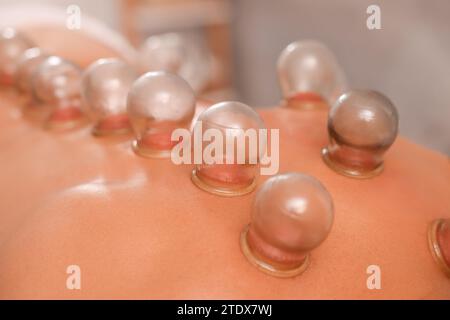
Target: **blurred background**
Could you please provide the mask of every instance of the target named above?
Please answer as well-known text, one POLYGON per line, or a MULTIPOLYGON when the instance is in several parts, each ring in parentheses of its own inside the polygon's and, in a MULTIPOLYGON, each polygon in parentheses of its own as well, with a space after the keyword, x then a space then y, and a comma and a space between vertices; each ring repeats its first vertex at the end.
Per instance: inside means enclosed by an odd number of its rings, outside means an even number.
POLYGON ((206 83, 198 86, 205 94, 221 99, 237 99, 256 107, 267 107, 277 105, 281 98, 276 72, 276 61, 283 48, 292 41, 304 39, 318 39, 331 48, 346 72, 350 87, 375 89, 389 96, 400 111, 400 130, 402 134, 417 142, 450 155, 450 1, 446 0, 371 0, 178 0, 38 0, 34 1, 14 0, 0 0, 0 6, 25 3, 53 5, 65 10, 70 4, 79 6, 82 13, 102 21, 108 26, 124 35, 132 44, 138 47, 150 36, 175 32, 187 39, 190 45, 200 48, 200 58, 208 68, 199 67, 198 72, 202 71, 211 75, 206 83), (381 9, 381 30, 368 30, 366 23, 368 5, 377 4, 381 9))

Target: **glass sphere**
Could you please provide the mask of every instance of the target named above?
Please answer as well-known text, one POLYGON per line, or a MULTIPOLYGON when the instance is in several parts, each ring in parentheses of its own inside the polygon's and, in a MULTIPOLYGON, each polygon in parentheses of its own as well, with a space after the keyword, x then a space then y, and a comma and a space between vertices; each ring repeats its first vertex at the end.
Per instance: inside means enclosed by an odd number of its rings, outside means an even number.
POLYGON ((128 95, 127 106, 129 116, 136 138, 133 144, 134 151, 139 155, 146 157, 169 157, 171 150, 178 142, 170 140, 173 131, 178 128, 189 128, 191 124, 195 111, 196 100, 195 93, 186 81, 179 76, 163 71, 146 73, 134 82, 128 95))
POLYGON ((83 118, 83 114, 81 110, 81 85, 81 68, 69 61, 57 56, 50 56, 43 61, 35 71, 32 80, 33 95, 37 99, 37 103, 43 104, 52 110, 47 122, 47 127, 58 129, 68 129, 77 126, 83 118))
POLYGON ((317 41, 308 40, 306 41, 298 41, 290 44, 284 49, 279 58, 277 64, 279 80, 286 106, 298 109, 313 109, 328 108, 328 105, 333 103, 345 89, 346 85, 344 74, 335 57, 331 51, 323 44, 317 41))
POLYGON ((178 75, 187 81, 196 92, 201 92, 207 85, 210 79, 212 59, 206 47, 205 43, 200 40, 200 38, 178 33, 167 33, 149 37, 140 48, 138 56, 138 62, 142 72, 157 71, 167 71, 178 75))
POLYGON ((40 49, 35 47, 26 50, 21 56, 18 61, 17 67, 15 75, 16 85, 18 89, 22 94, 30 96, 32 92, 31 79, 34 73, 37 68, 48 56, 40 49))
POLYGON ((127 97, 131 87, 137 76, 133 68, 124 62, 118 59, 110 58, 112 59, 100 59, 90 65, 83 75, 82 82, 82 95, 84 107, 95 123, 93 131, 93 135, 105 135, 126 133, 130 131, 130 125, 127 112, 127 97))
POLYGON ((260 160, 265 151, 266 143, 266 136, 259 134, 261 129, 265 129, 265 124, 258 114, 251 107, 239 102, 232 101, 215 104, 200 114, 193 128, 194 139, 199 136, 203 138, 200 146, 194 146, 194 154, 202 154, 201 161, 196 161, 196 166, 192 174, 192 180, 199 188, 214 194, 224 196, 237 196, 246 194, 254 190, 258 175, 260 160), (210 135, 214 138, 204 138, 210 135), (210 140, 215 140, 212 144, 210 140))
POLYGON ((332 228, 334 217, 333 201, 330 195, 323 185, 316 178, 300 173, 286 173, 269 178, 258 191, 253 204, 252 217, 250 225, 246 227, 241 235, 241 249, 250 262, 263 271, 272 275, 282 277, 290 277, 298 275, 308 267, 309 253, 324 241, 332 228))
POLYGON ((330 111, 328 120, 329 144, 327 148, 323 149, 323 156, 326 163, 336 171, 347 176, 358 178, 368 178, 380 174, 383 168, 383 155, 396 139, 398 130, 398 114, 396 108, 388 98, 378 92, 366 90, 353 90, 342 95, 333 106, 330 111))
POLYGON ((0 31, 0 85, 10 86, 14 84, 14 75, 16 71, 18 59, 20 58, 24 51, 34 46, 33 45, 32 42, 19 32, 12 28, 6 28, 1 30, 0 31))

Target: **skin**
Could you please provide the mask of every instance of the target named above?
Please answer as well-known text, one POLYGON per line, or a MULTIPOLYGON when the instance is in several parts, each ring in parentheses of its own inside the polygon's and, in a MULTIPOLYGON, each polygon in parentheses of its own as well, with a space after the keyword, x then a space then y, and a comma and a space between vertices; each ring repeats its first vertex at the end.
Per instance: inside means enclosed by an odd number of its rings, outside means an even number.
POLYGON ((62 55, 67 59, 75 62, 83 68, 85 68, 98 59, 98 57, 119 57, 128 61, 129 56, 125 53, 128 48, 120 52, 114 48, 108 47, 107 44, 99 42, 94 36, 81 31, 72 31, 68 32, 63 30, 57 29, 53 26, 47 26, 43 25, 32 29, 30 28, 24 27, 26 33, 35 44, 42 48, 46 48, 47 53, 57 55, 62 55), (79 50, 89 42, 89 50, 82 50, 85 51, 80 55, 79 50), (55 42, 54 38, 60 38, 64 35, 65 41, 63 42, 55 42))
MULTIPOLYGON (((385 171, 378 177, 367 180, 355 180, 336 174, 321 161, 320 149, 327 144, 327 111, 299 111, 278 107, 259 111, 268 128, 280 128, 280 172, 298 171, 313 175, 325 185, 334 199, 335 221, 329 236, 321 246, 312 252, 311 264, 306 272, 297 278, 281 279, 266 275, 249 264, 240 251, 239 236, 242 229, 250 220, 251 206, 255 193, 235 198, 224 198, 208 194, 194 186, 190 179, 191 165, 176 166, 169 159, 147 159, 136 156, 131 149, 132 135, 114 139, 93 137, 88 127, 65 133, 46 132, 39 124, 23 117, 19 107, 19 98, 3 90, 0 94, 0 167, 0 299, 78 299, 82 298, 177 299, 450 299, 450 281, 434 262, 427 245, 427 225, 436 218, 450 218, 450 165, 446 157, 399 137, 385 156, 385 171), (366 285, 368 265, 377 265, 381 267, 382 290, 369 290, 366 285), (80 265, 82 290, 66 289, 68 265, 80 265)), ((199 104, 198 113, 204 108, 205 104, 199 104)), ((268 177, 260 177, 259 185, 268 177)))
MULTIPOLYGON (((19 118, 10 117, 7 138, 3 137, 0 150, 2 162, 1 181, 0 278, 0 298, 272 298, 279 299, 340 298, 450 298, 450 282, 438 268, 428 250, 426 239, 427 224, 435 218, 450 217, 450 173, 447 158, 400 138, 386 155, 386 168, 382 175, 370 180, 354 180, 338 175, 325 166, 320 157, 320 148, 327 143, 326 112, 309 111, 304 112, 275 108, 260 112, 268 127, 280 129, 280 172, 294 171, 307 172, 322 181, 332 195, 335 203, 335 223, 327 240, 312 253, 312 265, 302 276, 292 279, 279 279, 268 276, 253 268, 241 254, 238 241, 240 231, 249 220, 251 204, 254 194, 236 198, 222 198, 200 191, 190 182, 191 165, 176 166, 168 160, 138 158, 130 149, 130 140, 116 141, 92 137, 88 128, 65 134, 47 132, 19 118), (72 263, 82 268, 82 291, 73 291, 65 289, 66 269, 72 263), (372 291, 366 288, 366 268, 373 264, 380 265, 382 272, 382 290, 372 291)), ((14 106, 2 106, 0 110, 3 117, 14 106)))
POLYGON ((91 18, 83 13, 80 29, 67 29, 68 17, 66 10, 53 7, 48 7, 41 5, 25 4, 27 5, 7 6, 0 6, 0 28, 9 27, 13 27, 18 30, 24 32, 28 38, 37 46, 43 49, 48 54, 55 55, 59 55, 78 64, 84 68, 99 58, 120 57, 129 63, 133 63, 135 59, 135 50, 121 35, 111 30, 101 22, 91 18))

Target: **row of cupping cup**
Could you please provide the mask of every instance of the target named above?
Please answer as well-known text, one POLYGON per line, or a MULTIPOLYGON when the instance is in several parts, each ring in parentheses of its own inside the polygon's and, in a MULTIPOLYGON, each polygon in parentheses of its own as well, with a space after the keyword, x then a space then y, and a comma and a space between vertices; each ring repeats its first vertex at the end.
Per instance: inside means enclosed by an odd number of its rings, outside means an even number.
MULTIPOLYGON (((94 135, 106 135, 125 132, 132 127, 137 135, 137 149, 141 155, 156 156, 166 154, 173 144, 170 140, 170 132, 173 127, 186 127, 191 123, 195 112, 195 93, 184 80, 170 73, 147 73, 139 78, 137 72, 123 61, 115 59, 102 59, 94 63, 84 72, 74 64, 59 57, 49 55, 33 45, 27 38, 11 29, 2 31, 0 46, 0 79, 3 84, 15 84, 27 101, 30 108, 51 109, 46 122, 47 127, 58 129, 69 129, 78 125, 85 113, 95 122, 93 131, 94 135)), ((383 167, 382 155, 393 143, 397 135, 398 115, 394 106, 385 96, 373 91, 346 91, 346 82, 342 71, 333 54, 321 43, 314 41, 301 41, 289 45, 281 54, 278 63, 279 78, 286 106, 297 109, 322 109, 334 104, 329 115, 330 146, 323 150, 324 159, 333 169, 352 177, 369 177, 379 174, 383 167)), ((261 125, 261 121, 255 121, 243 125, 261 125)), ((161 70, 166 70, 167 65, 161 64, 161 70)), ((158 55, 148 54, 148 60, 158 55)), ((225 128, 228 123, 219 123, 225 128)), ((173 60, 171 64, 182 64, 173 60)), ((165 54, 171 55, 168 49, 165 54)), ((253 112, 254 118, 259 117, 253 112)))
MULTIPOLYGON (((239 102, 222 102, 207 108, 192 125, 196 107, 196 95, 190 84, 180 76, 166 71, 151 71, 139 76, 135 69, 123 61, 114 58, 100 59, 83 71, 73 63, 57 56, 53 56, 34 46, 26 37, 12 29, 6 29, 0 35, 0 82, 5 86, 15 86, 19 92, 25 112, 33 112, 44 115, 44 127, 53 130, 72 130, 84 124, 87 116, 94 122, 92 133, 96 136, 104 136, 124 134, 134 131, 133 149, 139 156, 164 158, 170 156, 170 152, 180 141, 172 141, 173 130, 181 128, 191 129, 200 121, 207 125, 202 129, 215 128, 220 130, 251 129, 265 129, 264 122, 253 109, 239 102)), ((346 91, 346 81, 340 66, 328 48, 316 41, 300 41, 289 45, 282 53, 278 61, 279 79, 284 98, 283 105, 288 108, 303 110, 327 109, 330 104, 328 128, 330 138, 328 146, 322 149, 322 157, 326 164, 338 173, 355 178, 371 178, 381 173, 383 168, 383 154, 392 144, 397 136, 398 114, 390 100, 378 92, 356 90, 346 91)), ((286 173, 271 177, 259 189, 254 201, 252 221, 241 233, 241 249, 249 261, 261 270, 274 276, 289 277, 301 274, 309 264, 309 253, 325 240, 331 229, 334 217, 332 196, 316 178, 300 173, 286 173)), ((201 189, 217 195, 236 196, 251 193, 256 186, 258 162, 225 165, 221 164, 198 164, 192 172, 192 181, 201 189)), ((433 235, 438 235, 439 225, 433 235)))

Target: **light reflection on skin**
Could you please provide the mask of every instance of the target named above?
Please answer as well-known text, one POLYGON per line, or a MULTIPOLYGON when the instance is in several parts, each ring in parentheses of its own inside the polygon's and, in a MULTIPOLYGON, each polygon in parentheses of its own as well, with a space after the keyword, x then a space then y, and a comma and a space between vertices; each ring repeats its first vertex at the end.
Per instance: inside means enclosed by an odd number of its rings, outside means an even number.
POLYGON ((111 191, 118 190, 124 190, 128 189, 137 188, 145 185, 148 181, 148 177, 142 172, 137 172, 132 176, 127 179, 110 179, 100 176, 88 182, 80 184, 65 190, 61 194, 75 194, 79 193, 86 194, 99 194, 110 195, 111 191))

